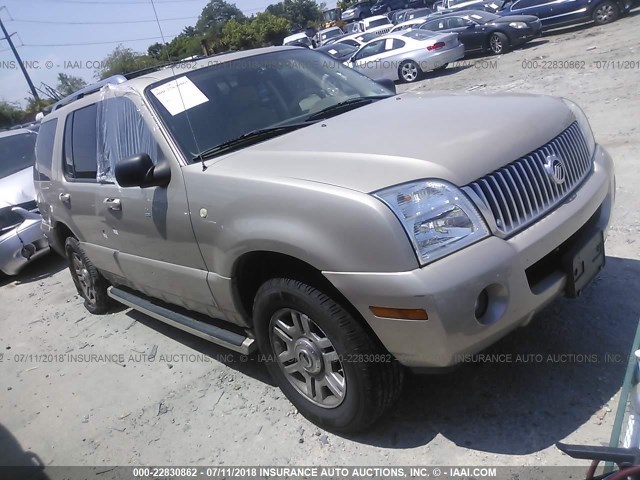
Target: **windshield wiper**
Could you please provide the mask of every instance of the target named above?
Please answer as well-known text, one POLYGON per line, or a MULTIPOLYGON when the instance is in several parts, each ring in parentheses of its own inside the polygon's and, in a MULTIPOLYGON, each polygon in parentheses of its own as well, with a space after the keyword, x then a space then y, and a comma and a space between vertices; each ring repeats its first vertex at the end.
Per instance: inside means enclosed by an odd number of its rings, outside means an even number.
POLYGON ((192 159, 192 163, 209 158, 241 148, 250 144, 256 143, 303 127, 310 126, 309 122, 305 121, 304 123, 300 123, 257 129, 246 133, 238 137, 214 146, 201 152, 192 159))
POLYGON ((371 103, 377 100, 388 98, 393 95, 376 95, 374 96, 368 96, 352 98, 343 101, 327 107, 312 114, 306 120, 307 122, 317 120, 328 118, 329 116, 340 113, 341 110, 347 111, 362 105, 371 103))

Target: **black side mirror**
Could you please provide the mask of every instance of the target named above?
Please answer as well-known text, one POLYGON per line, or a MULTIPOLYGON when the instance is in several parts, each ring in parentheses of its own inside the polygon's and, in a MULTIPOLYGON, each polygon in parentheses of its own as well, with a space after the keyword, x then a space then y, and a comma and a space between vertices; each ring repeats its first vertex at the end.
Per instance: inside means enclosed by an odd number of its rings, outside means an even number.
POLYGON ((169 183, 171 176, 171 169, 168 161, 164 160, 160 161, 154 166, 152 161, 148 154, 144 153, 126 159, 119 162, 115 168, 115 175, 117 183, 123 187, 138 187, 143 188, 155 186, 165 186, 169 183))
POLYGON ((380 79, 375 82, 396 94, 396 86, 394 82, 392 80, 388 79, 380 79))

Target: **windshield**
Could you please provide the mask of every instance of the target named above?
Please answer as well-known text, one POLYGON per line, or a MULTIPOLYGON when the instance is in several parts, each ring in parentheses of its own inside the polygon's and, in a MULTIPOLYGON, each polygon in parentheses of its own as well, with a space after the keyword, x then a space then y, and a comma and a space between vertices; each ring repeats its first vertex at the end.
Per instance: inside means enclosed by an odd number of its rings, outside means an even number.
POLYGON ((476 11, 471 12, 461 16, 466 19, 470 19, 479 23, 487 23, 495 20, 501 18, 500 16, 488 12, 476 11))
POLYGON ((332 56, 344 56, 349 55, 355 53, 358 49, 351 45, 343 43, 336 43, 325 47, 321 47, 316 50, 325 52, 332 56))
POLYGON ((391 95, 390 91, 369 79, 321 53, 309 50, 286 50, 224 62, 188 72, 184 75, 164 80, 146 88, 147 97, 162 119, 187 158, 192 160, 202 152, 256 130, 303 122, 313 114, 349 99, 385 95, 391 95))
POLYGON ((380 26, 387 25, 391 24, 389 20, 385 18, 381 18, 383 19, 374 20, 368 23, 368 28, 374 28, 380 26))
POLYGON ((331 29, 333 30, 329 30, 321 32, 321 36, 322 40, 332 38, 343 34, 343 32, 339 29, 331 29))
POLYGON ((288 39, 282 44, 285 45, 293 45, 302 43, 311 45, 311 40, 305 35, 297 38, 289 39, 288 39))
POLYGON ((33 166, 35 162, 35 144, 37 136, 35 133, 23 133, 19 134, 0 137, 0 178, 6 177, 22 170, 33 166))

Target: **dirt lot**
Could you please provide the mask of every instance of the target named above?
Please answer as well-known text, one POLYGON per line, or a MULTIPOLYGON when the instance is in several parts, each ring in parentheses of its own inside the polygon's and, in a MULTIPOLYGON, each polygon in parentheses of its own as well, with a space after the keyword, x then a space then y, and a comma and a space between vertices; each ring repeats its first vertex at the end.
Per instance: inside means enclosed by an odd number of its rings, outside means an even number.
MULTIPOLYGON (((62 261, 52 256, 11 279, 0 279, 0 465, 32 452, 48 465, 184 464, 375 465, 540 465, 577 464, 558 452, 553 445, 557 440, 602 444, 608 442, 629 348, 640 314, 638 283, 640 276, 640 168, 640 98, 640 12, 607 27, 581 27, 543 37, 525 48, 497 58, 476 59, 415 84, 398 88, 487 92, 535 92, 570 97, 586 110, 598 141, 608 148, 616 163, 618 187, 615 217, 607 240, 607 268, 580 301, 557 301, 529 324, 491 348, 492 353, 521 354, 529 361, 470 364, 449 375, 410 378, 395 410, 370 433, 347 438, 325 433, 303 419, 270 381, 264 369, 255 359, 246 360, 124 308, 107 316, 92 316, 84 310, 62 261), (543 61, 584 61, 573 69, 543 61), (637 62, 633 65, 604 63, 626 60, 637 62)), ((507 132, 494 132, 498 143, 507 132)))

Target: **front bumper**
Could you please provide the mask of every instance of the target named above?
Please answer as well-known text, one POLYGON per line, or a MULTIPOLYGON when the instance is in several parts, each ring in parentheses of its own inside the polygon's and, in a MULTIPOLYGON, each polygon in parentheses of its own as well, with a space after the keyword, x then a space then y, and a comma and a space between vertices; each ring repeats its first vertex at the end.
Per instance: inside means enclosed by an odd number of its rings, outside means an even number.
POLYGON ((527 229, 506 240, 493 236, 426 266, 412 271, 390 273, 324 272, 325 276, 357 309, 386 348, 405 366, 435 368, 452 366, 464 360, 465 356, 481 351, 517 327, 527 324, 535 313, 565 291, 566 275, 555 269, 531 286, 527 269, 545 258, 589 222, 601 230, 607 230, 615 195, 613 163, 606 151, 598 146, 595 153, 594 169, 580 187, 561 205, 527 229), (402 320, 376 317, 370 310, 370 305, 406 309, 425 309, 429 320, 402 320), (490 299, 487 315, 481 324, 475 317, 475 306, 478 296, 483 289, 489 289, 490 299))
POLYGON ((341 16, 341 19, 344 21, 348 21, 353 20, 356 18, 355 11, 351 12, 343 12, 341 16))
POLYGON ((513 29, 516 31, 512 33, 512 46, 517 46, 521 45, 541 36, 542 34, 542 29, 540 24, 536 27, 531 27, 520 29, 513 29))
POLYGON ((49 252, 49 245, 41 230, 41 225, 42 220, 39 215, 30 213, 25 211, 27 218, 18 226, 0 237, 0 271, 7 275, 16 275, 24 266, 49 252))

